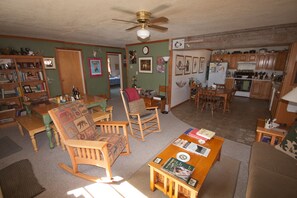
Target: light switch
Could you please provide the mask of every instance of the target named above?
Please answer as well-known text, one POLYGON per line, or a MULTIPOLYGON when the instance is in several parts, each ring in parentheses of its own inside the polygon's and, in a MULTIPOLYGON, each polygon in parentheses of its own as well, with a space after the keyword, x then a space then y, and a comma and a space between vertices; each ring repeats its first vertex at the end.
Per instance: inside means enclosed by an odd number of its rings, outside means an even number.
POLYGON ((136 75, 138 75, 138 71, 136 71, 136 75))

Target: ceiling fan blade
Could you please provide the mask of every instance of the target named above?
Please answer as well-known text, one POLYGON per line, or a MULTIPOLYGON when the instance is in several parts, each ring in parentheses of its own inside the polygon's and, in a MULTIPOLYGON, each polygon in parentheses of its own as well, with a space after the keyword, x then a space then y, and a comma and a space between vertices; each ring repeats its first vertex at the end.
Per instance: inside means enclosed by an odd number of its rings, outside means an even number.
POLYGON ((127 23, 131 23, 138 24, 138 22, 132 21, 123 20, 119 19, 113 19, 111 20, 117 21, 126 22, 127 23))
POLYGON ((111 9, 125 13, 135 15, 135 12, 129 10, 123 9, 125 8, 116 7, 112 7, 111 9))
POLYGON ((160 17, 156 18, 152 19, 151 18, 150 23, 162 23, 160 22, 164 23, 168 22, 168 18, 164 17, 160 17))
POLYGON ((127 29, 125 30, 127 31, 140 27, 141 27, 140 23, 139 25, 134 26, 127 29))
POLYGON ((168 28, 156 25, 149 24, 148 27, 156 29, 162 31, 167 31, 168 29, 168 28))
POLYGON ((161 11, 165 9, 170 7, 171 6, 167 4, 164 4, 160 5, 156 7, 149 11, 152 13, 156 13, 161 11))

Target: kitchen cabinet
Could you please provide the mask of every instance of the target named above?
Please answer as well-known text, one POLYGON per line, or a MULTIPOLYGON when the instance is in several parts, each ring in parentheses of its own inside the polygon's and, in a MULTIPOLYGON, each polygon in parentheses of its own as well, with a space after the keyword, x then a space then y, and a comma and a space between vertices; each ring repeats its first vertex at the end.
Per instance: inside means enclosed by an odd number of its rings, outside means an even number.
POLYGON ((234 88, 234 79, 232 78, 226 78, 225 83, 225 85, 226 89, 230 89, 234 88))
POLYGON ((231 55, 230 57, 229 68, 227 69, 237 69, 237 55, 231 55))
POLYGON ((260 99, 270 99, 271 93, 272 83, 271 81, 259 80, 253 80, 250 92, 250 96, 251 98, 260 99))
POLYGON ((275 63, 276 61, 277 53, 270 53, 268 54, 258 54, 257 56, 257 60, 256 69, 259 70, 273 70, 274 68, 275 63))
POLYGON ((211 61, 214 62, 222 62, 220 61, 224 62, 228 62, 229 64, 230 60, 230 54, 216 54, 211 56, 211 61))
POLYGON ((44 68, 43 57, 39 56, 29 56, 7 55, 0 55, 0 87, 1 95, 0 100, 1 108, 0 110, 15 109, 17 113, 23 108, 22 102, 29 101, 33 102, 35 101, 48 100, 49 95, 49 91, 48 87, 44 68))
POLYGON ((285 68, 288 55, 288 51, 281 51, 283 52, 279 52, 276 57, 276 61, 275 63, 274 70, 280 71, 284 71, 285 68))

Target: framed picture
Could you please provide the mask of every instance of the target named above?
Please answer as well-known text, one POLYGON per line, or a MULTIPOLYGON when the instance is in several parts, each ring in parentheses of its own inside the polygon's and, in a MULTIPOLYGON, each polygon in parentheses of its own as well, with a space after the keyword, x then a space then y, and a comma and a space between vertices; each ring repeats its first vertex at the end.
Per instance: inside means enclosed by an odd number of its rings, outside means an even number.
POLYGON ((56 69, 55 58, 51 57, 47 57, 43 58, 43 59, 45 67, 45 69, 56 69))
POLYGON ((193 57, 192 70, 192 72, 193 74, 198 72, 199 62, 199 58, 197 57, 193 57))
POLYGON ((30 85, 23 85, 23 89, 25 93, 32 93, 32 89, 31 89, 30 85))
POLYGON ((102 74, 102 63, 101 58, 88 58, 90 70, 90 74, 91 78, 93 76, 101 76, 102 74))
POLYGON ((175 68, 175 73, 176 77, 178 75, 183 75, 184 65, 184 56, 180 55, 176 55, 176 59, 175 63, 176 61, 175 68))
POLYGON ((199 73, 203 73, 204 72, 205 64, 206 64, 205 61, 205 57, 200 57, 199 68, 199 73))
POLYGON ((185 65, 184 69, 185 67, 184 71, 185 76, 186 75, 191 73, 192 61, 192 57, 190 56, 186 56, 185 59, 185 64, 184 67, 185 65))
POLYGON ((136 64, 137 56, 136 50, 130 50, 129 53, 129 63, 132 64, 136 64))
POLYGON ((157 60, 157 64, 156 69, 157 73, 165 73, 165 62, 162 56, 158 56, 156 62, 157 60))
POLYGON ((196 187, 198 183, 198 181, 196 179, 192 178, 190 178, 188 182, 189 185, 193 187, 196 187))
POLYGON ((140 57, 139 60, 139 72, 142 73, 152 73, 152 57, 140 57))

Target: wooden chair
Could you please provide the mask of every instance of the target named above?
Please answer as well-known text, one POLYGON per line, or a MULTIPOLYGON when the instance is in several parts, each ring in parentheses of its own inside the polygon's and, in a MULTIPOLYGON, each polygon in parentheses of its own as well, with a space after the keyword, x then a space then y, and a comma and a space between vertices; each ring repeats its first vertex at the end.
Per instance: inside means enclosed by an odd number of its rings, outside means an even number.
POLYGON ((94 123, 91 115, 85 105, 80 100, 72 103, 66 104, 54 109, 50 110, 49 113, 62 140, 66 147, 72 163, 72 168, 63 163, 58 164, 61 168, 76 176, 80 177, 93 182, 104 181, 102 178, 91 176, 78 171, 78 165, 92 165, 105 168, 108 181, 112 181, 112 174, 111 167, 119 155, 126 155, 130 153, 130 150, 127 131, 128 122, 120 121, 98 122, 94 123), (100 129, 98 132, 96 126, 100 129))
POLYGON ((216 108, 217 99, 216 94, 216 90, 210 90, 206 88, 202 90, 201 101, 202 101, 202 105, 201 112, 208 107, 210 107, 212 115, 213 116, 214 109, 216 108))
POLYGON ((157 107, 150 107, 146 108, 145 105, 144 100, 141 98, 138 99, 133 101, 129 101, 128 97, 125 91, 122 90, 120 91, 124 107, 126 113, 127 119, 129 123, 131 135, 136 138, 145 141, 144 138, 148 134, 156 132, 160 132, 161 130, 159 118, 158 111, 157 107))

